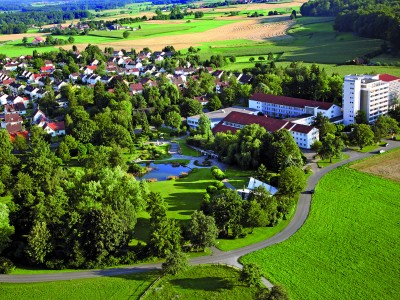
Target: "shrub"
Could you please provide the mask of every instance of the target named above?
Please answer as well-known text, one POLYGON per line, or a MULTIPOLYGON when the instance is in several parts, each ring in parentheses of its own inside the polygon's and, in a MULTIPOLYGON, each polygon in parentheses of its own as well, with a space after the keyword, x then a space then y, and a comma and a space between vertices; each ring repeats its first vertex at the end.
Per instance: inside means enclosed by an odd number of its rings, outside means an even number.
POLYGON ((150 182, 157 182, 158 181, 157 178, 149 178, 145 181, 150 182))
POLYGON ((211 170, 211 172, 213 177, 218 180, 222 180, 226 178, 226 177, 223 171, 218 168, 211 170))
POLYGON ((8 259, 4 257, 0 257, 0 274, 10 274, 15 268, 15 267, 11 260, 8 259))
POLYGON ((179 178, 184 178, 188 176, 190 174, 186 172, 181 172, 179 176, 179 178))
POLYGON ((172 176, 168 176, 167 179, 168 180, 175 180, 179 178, 180 177, 176 176, 170 175, 172 176))
POLYGON ((207 193, 212 194, 216 192, 218 190, 217 187, 216 187, 212 185, 211 185, 206 188, 207 192, 207 193))
POLYGON ((217 182, 215 182, 214 185, 218 190, 224 188, 225 186, 223 182, 219 181, 217 182))
POLYGON ((175 252, 170 254, 166 257, 166 261, 162 264, 162 272, 165 274, 170 274, 175 275, 183 271, 189 267, 187 255, 181 252, 175 252))

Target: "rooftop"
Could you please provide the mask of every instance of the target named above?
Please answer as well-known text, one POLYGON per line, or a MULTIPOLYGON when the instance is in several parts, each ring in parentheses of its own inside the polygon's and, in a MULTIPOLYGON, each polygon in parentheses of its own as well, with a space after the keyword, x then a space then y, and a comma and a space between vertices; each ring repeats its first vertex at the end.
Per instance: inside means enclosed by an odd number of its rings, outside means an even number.
POLYGON ((260 93, 256 93, 251 96, 249 100, 252 100, 261 102, 270 103, 287 106, 297 107, 301 108, 308 107, 313 107, 327 110, 327 109, 331 108, 333 104, 332 103, 322 102, 297 98, 282 96, 273 95, 260 93))

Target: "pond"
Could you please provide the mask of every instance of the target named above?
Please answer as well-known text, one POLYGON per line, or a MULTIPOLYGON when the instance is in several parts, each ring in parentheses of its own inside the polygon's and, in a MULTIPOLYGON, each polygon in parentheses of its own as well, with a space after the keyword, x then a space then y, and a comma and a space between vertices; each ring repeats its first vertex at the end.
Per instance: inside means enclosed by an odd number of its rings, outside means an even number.
POLYGON ((137 178, 140 179, 145 179, 156 178, 158 182, 159 181, 166 181, 168 176, 178 176, 183 172, 189 172, 190 168, 182 166, 174 166, 171 164, 157 164, 151 163, 149 164, 141 164, 141 166, 146 166, 152 168, 152 170, 146 174, 140 177, 137 178))

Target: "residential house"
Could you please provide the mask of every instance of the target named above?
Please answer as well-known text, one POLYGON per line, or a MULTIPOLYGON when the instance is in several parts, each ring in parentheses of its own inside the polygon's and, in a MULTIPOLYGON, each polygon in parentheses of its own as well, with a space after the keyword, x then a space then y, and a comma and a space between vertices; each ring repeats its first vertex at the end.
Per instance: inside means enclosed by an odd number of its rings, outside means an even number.
POLYGON ((35 97, 37 92, 40 90, 38 88, 31 85, 27 85, 24 90, 24 94, 27 95, 29 95, 31 99, 35 97))
POLYGON ((16 82, 13 82, 9 84, 9 88, 12 93, 19 94, 17 93, 22 92, 25 88, 25 86, 21 84, 16 82))
POLYGON ((35 37, 32 42, 32 45, 36 45, 34 46, 44 43, 44 41, 42 37, 35 37))
POLYGON ((49 134, 50 134, 54 137, 56 136, 65 135, 65 125, 64 121, 56 122, 50 121, 52 122, 45 122, 45 123, 42 128, 49 134))
POLYGON ((129 89, 132 93, 133 94, 142 94, 143 92, 143 85, 141 83, 137 83, 135 84, 130 84, 129 89))

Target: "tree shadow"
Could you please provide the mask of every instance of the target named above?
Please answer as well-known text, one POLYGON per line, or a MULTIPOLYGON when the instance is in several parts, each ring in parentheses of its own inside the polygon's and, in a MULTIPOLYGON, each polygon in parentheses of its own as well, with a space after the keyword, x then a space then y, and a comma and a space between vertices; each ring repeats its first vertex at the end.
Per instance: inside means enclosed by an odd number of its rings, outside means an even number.
POLYGON ((232 289, 233 287, 232 283, 224 278, 220 277, 205 277, 201 278, 197 278, 177 279, 170 280, 171 284, 178 286, 184 289, 202 290, 207 291, 217 291, 223 289, 232 289))

